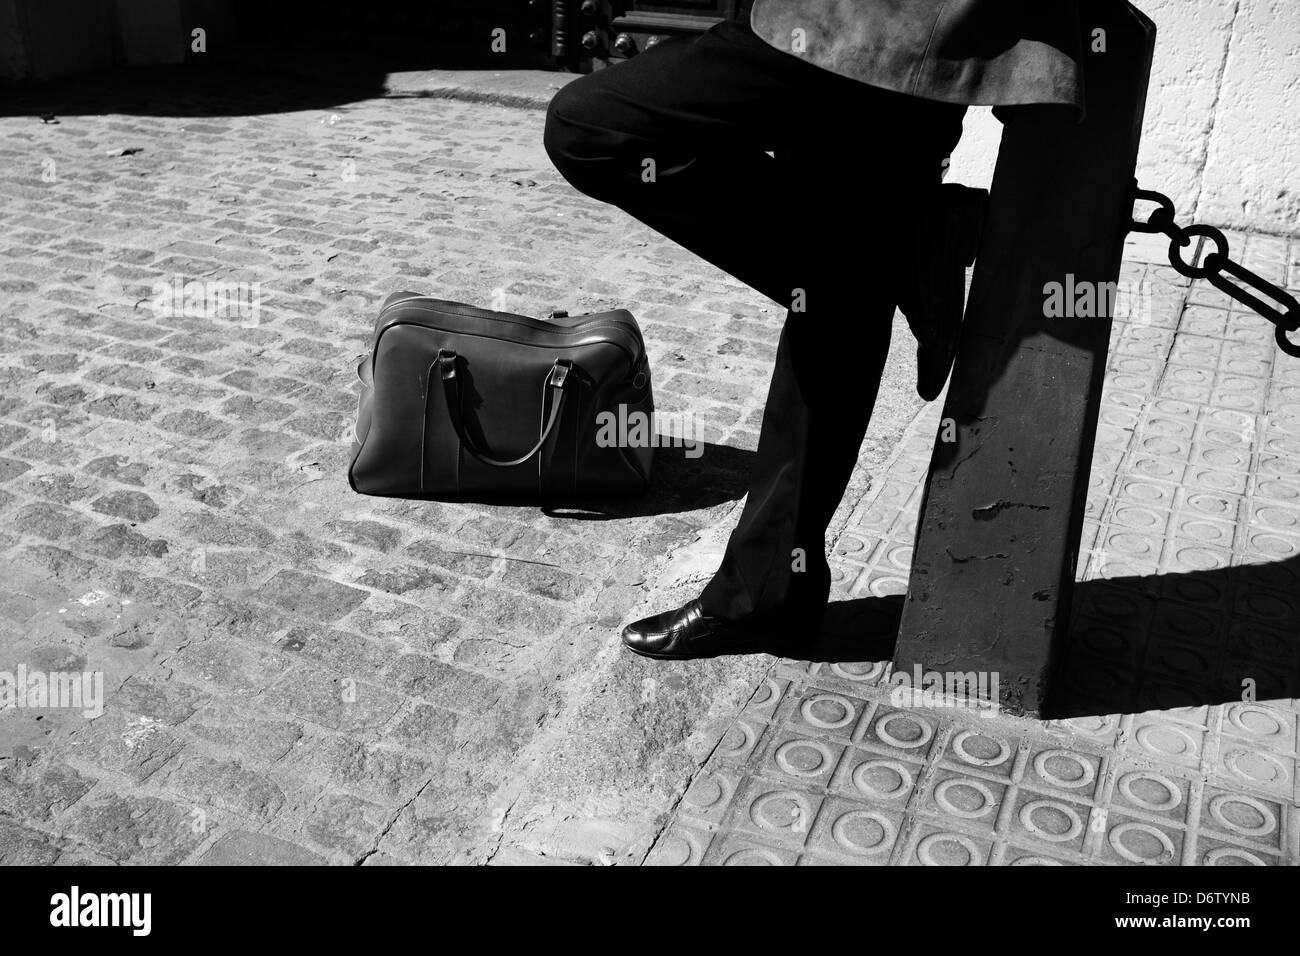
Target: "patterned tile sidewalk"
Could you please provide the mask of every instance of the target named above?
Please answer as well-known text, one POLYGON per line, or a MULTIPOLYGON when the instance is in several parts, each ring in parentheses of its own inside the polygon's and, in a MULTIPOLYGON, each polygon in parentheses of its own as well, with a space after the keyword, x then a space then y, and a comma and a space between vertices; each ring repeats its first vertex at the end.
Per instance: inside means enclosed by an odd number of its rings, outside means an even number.
MULTIPOLYGON (((652 865, 1061 864, 1300 865, 1300 791, 1297 787, 1299 701, 1291 698, 1300 659, 1300 364, 1275 349, 1269 325, 1202 281, 1190 284, 1160 262, 1163 249, 1139 238, 1128 249, 1124 274, 1143 294, 1130 319, 1115 322, 1085 526, 1077 610, 1062 672, 1062 720, 1036 721, 961 709, 899 707, 890 702, 888 662, 776 662, 686 791, 646 862, 652 865)), ((904 594, 922 485, 941 412, 936 402, 917 421, 836 539, 837 595, 877 615, 883 638, 897 614, 888 596, 904 594)), ((1245 263, 1273 282, 1300 285, 1300 242, 1237 234, 1230 241, 1245 263)))

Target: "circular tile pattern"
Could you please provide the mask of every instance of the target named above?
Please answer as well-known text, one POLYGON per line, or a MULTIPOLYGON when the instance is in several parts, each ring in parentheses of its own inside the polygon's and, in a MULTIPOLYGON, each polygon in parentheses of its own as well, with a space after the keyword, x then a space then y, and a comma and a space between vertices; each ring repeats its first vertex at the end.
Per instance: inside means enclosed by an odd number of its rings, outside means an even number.
POLYGON ((950 778, 939 783, 935 788, 934 795, 936 802, 942 810, 952 815, 966 819, 977 819, 989 815, 996 807, 996 797, 988 786, 980 781, 966 778, 950 778))
POLYGON ((1171 596, 1190 603, 1201 605, 1208 605, 1217 604, 1223 596, 1222 586, 1210 582, 1192 577, 1178 576, 1168 581, 1166 585, 1171 596))
POLYGON ((1226 754, 1223 758, 1224 765, 1240 779, 1252 785, 1268 787, 1284 787, 1290 781, 1290 772, 1286 765, 1278 758, 1270 753, 1243 749, 1234 749, 1226 754))
POLYGON ((1196 407, 1187 403, 1169 399, 1160 399, 1151 403, 1151 407, 1160 413, 1180 418, 1194 418, 1196 407))
POLYGON ((1151 709, 1165 711, 1191 710, 1197 706, 1203 692, 1199 687, 1166 682, 1154 682, 1147 685, 1144 689, 1146 700, 1151 709))
POLYGON ((1129 801, 1138 807, 1153 812, 1165 812, 1176 808, 1182 801, 1181 791, 1173 781, 1161 774, 1149 771, 1139 771, 1126 774, 1118 780, 1118 789, 1129 801))
POLYGON ((1235 519, 1237 511, 1237 504, 1236 500, 1220 494, 1209 492, 1195 492, 1187 495, 1185 501, 1188 507, 1202 515, 1235 519))
POLYGON ((1175 847, 1168 835, 1161 830, 1146 823, 1134 822, 1126 822, 1111 829, 1107 839, 1116 853, 1129 862, 1143 864, 1154 864, 1172 861, 1175 854, 1175 847))
POLYGON ((1266 630, 1262 628, 1245 627, 1237 630, 1234 635, 1241 643, 1248 654, 1253 654, 1285 660, 1289 657, 1292 640, 1289 635, 1266 630))
POLYGON ((737 721, 730 726, 718 744, 717 752, 720 757, 736 756, 746 753, 752 746, 755 741, 755 731, 742 722, 737 721))
POLYGON ((1140 535, 1121 532, 1109 536, 1107 543, 1108 548, 1123 554, 1133 556, 1150 554, 1154 552, 1152 541, 1147 537, 1140 535))
POLYGON ((1089 715, 1065 719, 1062 723, 1074 730, 1092 736, 1100 736, 1105 734, 1113 728, 1113 723, 1109 717, 1097 715, 1089 715))
POLYGON ((1162 459, 1144 457, 1135 460, 1132 467, 1133 472, 1147 477, 1170 481, 1176 481, 1181 477, 1182 465, 1162 459))
POLYGON ((912 545, 898 545, 891 548, 887 553, 886 560, 897 569, 909 572, 912 564, 912 545))
POLYGON ((1275 530, 1287 532, 1293 534, 1300 533, 1300 513, 1294 510, 1275 507, 1261 507, 1254 512, 1254 517, 1261 523, 1275 530))
POLYGON ((1176 758, 1188 758, 1197 754, 1197 743, 1190 734, 1178 727, 1168 724, 1149 724, 1139 728, 1134 735, 1134 741, 1150 752, 1176 758))
POLYGON ((1209 671, 1211 664, 1210 656, 1199 649, 1171 643, 1166 643, 1153 649, 1153 655, 1160 666, 1166 669, 1184 674, 1203 674, 1209 671))
POLYGON ((974 731, 964 730, 955 735, 952 745, 954 752, 964 761, 973 765, 985 767, 997 765, 1005 761, 1011 754, 1011 748, 1005 740, 974 731))
POLYGON ((1108 659, 1118 654, 1121 658, 1127 657, 1126 651, 1129 645, 1129 640, 1120 630, 1092 625, 1087 625, 1077 631, 1075 638, 1081 646, 1100 657, 1108 659))
POLYGON ((800 704, 800 712, 804 720, 812 726, 828 730, 836 730, 850 725, 856 717, 856 709, 852 701, 839 695, 823 693, 808 697, 800 704))
POLYGON ((657 848, 653 861, 656 865, 669 866, 686 866, 692 862, 695 850, 690 841, 679 835, 674 834, 667 837, 657 848))
POLYGON ((1142 613, 1142 603, 1133 595, 1116 589, 1112 589, 1089 597, 1089 603, 1094 612, 1104 617, 1129 619, 1137 617, 1142 613))
POLYGON ((1203 865, 1210 866, 1266 866, 1265 861, 1258 856, 1244 849, 1235 847, 1219 847, 1206 852, 1203 858, 1203 865))
POLYGON ((1205 544, 1231 547, 1233 532, 1231 526, 1203 520, 1196 519, 1182 522, 1179 528, 1179 533, 1192 540, 1205 544))
POLYGON ((1286 621, 1292 616, 1292 605, 1281 598, 1265 593, 1256 592, 1252 593, 1238 591, 1238 604, 1242 611, 1252 616, 1271 621, 1286 621))
POLYGON ((854 785, 864 796, 886 799, 896 798, 909 792, 914 782, 911 770, 901 762, 883 759, 870 759, 862 762, 854 770, 851 776, 854 785))
POLYGON ((858 538, 847 535, 842 535, 835 546, 836 553, 847 555, 856 554, 866 550, 866 542, 858 538))
POLYGON ((751 707, 762 708, 771 704, 779 697, 780 689, 776 682, 770 678, 765 678, 749 703, 751 707))
POLYGON ((1167 486, 1141 481, 1127 481, 1123 489, 1124 495, 1138 502, 1150 505, 1169 501, 1172 497, 1172 490, 1167 486))
POLYGON ((728 790, 717 777, 711 776, 697 778, 685 795, 685 802, 696 809, 706 811, 723 803, 728 795, 728 790))
POLYGON ((918 749, 925 746, 933 738, 934 730, 930 724, 921 719, 910 714, 899 712, 892 712, 878 720, 875 727, 876 734, 881 741, 899 749, 918 749))
MULTIPOLYGON (((907 590, 907 582, 906 578, 888 575, 883 575, 874 578, 868 586, 868 590, 871 595, 878 597, 885 597, 905 595, 907 590)), ((869 570, 866 574, 872 574, 869 570)))
POLYGON ((878 662, 844 663, 837 662, 831 663, 830 669, 835 675, 847 680, 862 682, 875 682, 882 677, 889 662, 878 662))
POLYGON ((1300 464, 1281 456, 1269 456, 1260 458, 1259 469, 1263 473, 1281 477, 1295 477, 1300 475, 1300 464))
POLYGON ((1140 375, 1128 374, 1116 374, 1111 376, 1109 383, 1115 388, 1141 392, 1145 392, 1150 387, 1150 380, 1140 375))
POLYGON ((1211 799, 1208 804, 1209 814, 1223 827, 1240 835, 1259 838, 1273 833, 1277 827, 1277 820, 1272 810, 1259 800, 1244 794, 1220 794, 1211 799))
POLYGON ((1221 446, 1206 446, 1201 449, 1199 457, 1202 462, 1213 467, 1231 470, 1236 470, 1244 468, 1248 461, 1247 456, 1232 448, 1221 446))
POLYGON ((768 792, 754 800, 749 809, 749 815, 754 824, 764 830, 784 832, 805 832, 811 819, 811 806, 804 795, 792 790, 778 790, 768 792))
POLYGON ((1133 506, 1116 508, 1113 518, 1116 523, 1132 528, 1147 530, 1162 526, 1165 520, 1163 515, 1150 509, 1133 506))
POLYGON ((1230 727, 1233 731, 1255 738, 1285 740, 1286 729, 1279 715, 1268 709, 1248 703, 1237 703, 1226 708, 1225 716, 1230 727))
POLYGON ((1096 779, 1096 771, 1092 764, 1073 752, 1061 748, 1040 752, 1034 759, 1034 769, 1041 778, 1052 786, 1064 789, 1078 789, 1088 786, 1096 779))
POLYGON ((926 836, 917 845, 917 857, 926 866, 976 866, 981 864, 979 848, 974 841, 964 835, 950 832, 938 832, 926 836))
POLYGON ((1179 457, 1185 448, 1183 444, 1172 438, 1157 435, 1145 438, 1141 442, 1141 447, 1144 451, 1154 455, 1172 457, 1179 457))
POLYGON ((831 829, 832 837, 839 846, 849 852, 868 853, 886 848, 892 844, 895 834, 894 824, 880 813, 868 810, 850 810, 837 818, 831 829))
POLYGON ((1249 540, 1249 547, 1262 554, 1277 558, 1286 558, 1300 551, 1300 544, 1297 544, 1297 539, 1268 532, 1250 533, 1249 540))
POLYGON ((1277 589, 1289 593, 1300 592, 1300 570, 1293 570, 1287 565, 1276 563, 1242 565, 1237 570, 1238 579, 1252 587, 1265 587, 1277 589))
POLYGON ((1210 615, 1198 610, 1183 608, 1172 608, 1164 616, 1164 622, 1168 629, 1181 637, 1196 640, 1211 640, 1219 633, 1220 625, 1218 617, 1210 615))
POLYGON ((784 864, 780 857, 774 852, 766 849, 754 847, 748 847, 736 851, 728 856, 723 862, 723 866, 783 866, 784 864))
POLYGON ((1040 838, 1052 842, 1068 842, 1076 838, 1083 832, 1084 822, 1074 808, 1055 800, 1041 799, 1028 802, 1019 810, 1019 820, 1023 827, 1040 838))
POLYGON ((1203 488, 1213 488, 1222 492, 1239 493, 1244 491, 1245 476, 1233 476, 1231 472, 1215 471, 1211 468, 1192 468, 1190 480, 1192 484, 1199 485, 1203 488))
POLYGON ((828 747, 818 741, 802 738, 785 742, 776 749, 774 759, 781 770, 793 776, 809 778, 819 776, 833 768, 834 758, 828 747))

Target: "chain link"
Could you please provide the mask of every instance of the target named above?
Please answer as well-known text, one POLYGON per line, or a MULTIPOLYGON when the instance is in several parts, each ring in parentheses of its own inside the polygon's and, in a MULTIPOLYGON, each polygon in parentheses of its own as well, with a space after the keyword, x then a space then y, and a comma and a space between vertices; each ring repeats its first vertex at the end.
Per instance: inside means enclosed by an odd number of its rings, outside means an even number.
POLYGON ((1287 355, 1300 358, 1300 345, 1289 341, 1288 333, 1300 330, 1300 303, 1290 294, 1230 258, 1228 241, 1223 232, 1212 226, 1197 224, 1181 228, 1175 220, 1176 210, 1170 198, 1158 192, 1140 189, 1135 181, 1133 185, 1134 202, 1146 201, 1158 204, 1144 222, 1134 218, 1130 225, 1131 231, 1150 234, 1163 234, 1171 239, 1168 254, 1171 265, 1181 274, 1192 279, 1204 279, 1226 294, 1251 308, 1276 326, 1276 340, 1279 348, 1287 355), (1181 252, 1195 238, 1200 239, 1191 263, 1184 259, 1181 252), (1200 266, 1195 265, 1206 240, 1213 243, 1214 249, 1206 254, 1200 266), (1283 311, 1252 293, 1257 292, 1282 305, 1283 311), (1242 285, 1232 282, 1227 276, 1237 279, 1242 285))

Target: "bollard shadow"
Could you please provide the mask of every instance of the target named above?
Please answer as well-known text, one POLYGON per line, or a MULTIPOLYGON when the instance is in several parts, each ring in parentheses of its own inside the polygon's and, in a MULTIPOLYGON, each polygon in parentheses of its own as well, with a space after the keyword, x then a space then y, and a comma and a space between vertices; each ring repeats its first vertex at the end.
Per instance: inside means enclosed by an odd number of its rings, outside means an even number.
MULTIPOLYGON (((1053 719, 1210 706, 1252 700, 1290 699, 1300 696, 1300 555, 1282 561, 1173 574, 1136 575, 1079 582, 1075 587, 1071 624, 1052 671, 1041 719, 1053 719)), ((831 604, 819 639, 797 653, 803 661, 833 663, 889 662, 893 657, 904 600, 903 596, 858 598, 831 604)), ((978 669, 979 661, 935 663, 935 669, 978 669)), ((788 648, 775 643, 758 651, 791 657, 788 648)))

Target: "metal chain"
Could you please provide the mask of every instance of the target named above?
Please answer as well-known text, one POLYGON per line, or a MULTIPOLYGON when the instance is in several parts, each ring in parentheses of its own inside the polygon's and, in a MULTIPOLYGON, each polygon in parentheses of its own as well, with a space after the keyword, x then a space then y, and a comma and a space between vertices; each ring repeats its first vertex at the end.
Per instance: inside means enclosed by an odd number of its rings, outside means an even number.
POLYGON ((1290 294, 1231 259, 1227 239, 1222 231, 1212 226, 1197 224, 1181 228, 1175 220, 1175 208, 1171 199, 1159 192, 1141 189, 1134 180, 1133 187, 1134 202, 1149 201, 1158 204, 1144 223, 1134 218, 1130 225, 1131 231, 1151 234, 1162 233, 1171 239, 1168 255, 1171 265, 1181 274, 1192 279, 1205 279, 1228 295, 1251 308, 1276 326, 1276 340, 1279 348, 1287 355, 1300 358, 1300 344, 1292 343, 1286 334, 1300 330, 1300 303, 1290 294), (1216 248, 1206 254, 1202 266, 1188 264, 1179 252, 1198 236, 1197 259, 1205 240, 1211 240, 1216 248), (1264 294, 1284 307, 1283 311, 1260 299, 1248 289, 1264 294), (1225 274, 1232 276, 1248 288, 1243 288, 1226 278, 1225 274))

